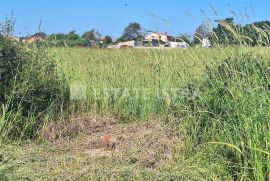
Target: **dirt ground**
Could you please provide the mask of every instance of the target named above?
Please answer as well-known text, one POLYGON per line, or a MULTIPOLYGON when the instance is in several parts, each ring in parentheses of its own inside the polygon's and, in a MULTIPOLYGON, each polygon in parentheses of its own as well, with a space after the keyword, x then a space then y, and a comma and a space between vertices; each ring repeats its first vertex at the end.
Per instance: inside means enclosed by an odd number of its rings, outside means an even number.
POLYGON ((155 168, 161 161, 166 159, 171 154, 171 146, 179 140, 172 128, 160 120, 155 120, 143 123, 123 124, 112 118, 102 118, 93 116, 91 117, 81 117, 56 123, 49 126, 47 130, 42 133, 42 136, 48 140, 52 145, 61 148, 65 148, 65 152, 68 154, 82 154, 93 158, 112 157, 119 156, 121 157, 127 154, 132 157, 131 162, 139 162, 144 166, 150 168, 155 168))

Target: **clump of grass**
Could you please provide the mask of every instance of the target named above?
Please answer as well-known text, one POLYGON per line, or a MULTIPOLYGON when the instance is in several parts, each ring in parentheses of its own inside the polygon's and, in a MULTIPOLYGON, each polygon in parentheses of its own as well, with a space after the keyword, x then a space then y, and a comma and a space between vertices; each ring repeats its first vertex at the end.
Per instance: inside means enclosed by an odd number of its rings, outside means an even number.
POLYGON ((269 111, 270 99, 270 92, 269 85, 270 75, 269 71, 270 65, 270 61, 264 58, 257 53, 241 53, 225 60, 217 69, 209 69, 207 79, 197 86, 197 91, 191 96, 185 100, 184 108, 187 111, 182 114, 187 115, 183 119, 187 126, 186 132, 189 136, 194 145, 200 145, 210 141, 209 147, 213 150, 208 155, 213 154, 225 159, 225 162, 220 160, 220 164, 226 164, 229 173, 236 179, 269 180, 270 166, 269 154, 270 150, 269 146, 270 138, 268 133, 270 127, 269 123, 270 117, 269 111))

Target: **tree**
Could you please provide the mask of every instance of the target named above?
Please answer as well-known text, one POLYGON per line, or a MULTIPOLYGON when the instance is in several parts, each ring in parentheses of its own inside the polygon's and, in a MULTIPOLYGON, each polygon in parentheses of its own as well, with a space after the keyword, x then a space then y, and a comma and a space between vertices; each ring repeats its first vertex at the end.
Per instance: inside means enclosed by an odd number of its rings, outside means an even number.
POLYGON ((45 39, 47 36, 47 34, 43 32, 38 32, 34 34, 33 37, 37 37, 45 39))
POLYGON ((58 33, 56 34, 52 34, 47 36, 47 39, 50 40, 62 40, 67 39, 67 35, 63 33, 58 33))
POLYGON ((128 41, 125 37, 121 36, 117 39, 116 39, 115 43, 123 42, 128 41))
POLYGON ((82 38, 87 39, 85 40, 97 42, 98 40, 101 36, 100 32, 98 30, 94 29, 92 29, 92 30, 84 32, 84 35, 83 33, 82 38))
POLYGON ((124 41, 137 40, 141 38, 142 38, 142 36, 141 27, 139 23, 133 22, 134 23, 130 23, 124 30, 124 31, 122 35, 118 40, 120 41, 124 41))
POLYGON ((67 36, 69 40, 76 40, 80 38, 80 37, 77 33, 76 35, 76 31, 72 30, 74 31, 70 31, 67 36))
POLYGON ((219 44, 230 45, 234 45, 238 43, 238 39, 237 41, 236 38, 233 33, 232 30, 234 30, 237 28, 241 28, 240 25, 235 25, 234 23, 234 19, 232 18, 227 18, 224 20, 216 20, 217 23, 218 21, 218 25, 217 27, 213 29, 213 33, 211 37, 210 36, 211 44, 213 44, 213 45, 217 43, 219 44))
POLYGON ((235 24, 233 18, 227 18, 223 20, 217 20, 215 21, 219 23, 217 27, 213 29, 213 33, 211 34, 210 39, 212 45, 216 44, 229 45, 236 45, 243 44, 251 46, 258 46, 256 45, 266 46, 270 44, 270 33, 269 35, 270 27, 270 21, 265 21, 255 22, 251 24, 244 25, 244 26, 240 24, 235 24))
POLYGON ((244 36, 242 37, 246 37, 242 41, 248 45, 253 46, 260 45, 265 46, 270 44, 270 21, 259 21, 261 22, 256 22, 251 24, 245 25, 242 29, 242 33, 244 36))
POLYGON ((0 37, 1 35, 8 36, 12 35, 12 34, 14 30, 16 19, 14 16, 13 12, 9 18, 7 15, 4 22, 0 22, 0 37))
POLYGON ((209 28, 207 21, 204 20, 202 24, 203 25, 201 25, 197 28, 195 33, 194 36, 194 44, 200 44, 204 38, 208 38, 209 37, 212 30, 210 29, 212 28, 209 28))
POLYGON ((111 37, 107 35, 106 37, 105 35, 104 42, 105 44, 109 44, 113 42, 113 41, 111 37))
POLYGON ((93 32, 92 31, 88 31, 86 32, 82 35, 82 39, 83 38, 87 40, 91 40, 96 41, 97 40, 93 32))

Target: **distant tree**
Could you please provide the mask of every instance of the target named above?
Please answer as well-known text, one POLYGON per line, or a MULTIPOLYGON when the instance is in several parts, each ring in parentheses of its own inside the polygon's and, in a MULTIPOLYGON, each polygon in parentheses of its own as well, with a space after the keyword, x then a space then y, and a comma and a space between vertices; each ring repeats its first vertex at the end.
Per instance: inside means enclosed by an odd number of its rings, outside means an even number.
POLYGON ((47 34, 43 32, 38 32, 33 35, 31 36, 38 37, 45 39, 47 36, 47 34))
POLYGON ((67 39, 67 35, 63 33, 58 33, 56 34, 52 34, 47 36, 47 39, 50 40, 62 40, 67 39))
POLYGON ((107 36, 109 35, 105 36, 104 41, 104 43, 109 44, 113 42, 112 38, 110 37, 112 36, 107 36))
POLYGON ((4 22, 0 22, 0 37, 1 35, 8 36, 13 34, 11 33, 13 33, 16 21, 16 17, 15 19, 13 12, 9 18, 7 15, 4 22))
POLYGON ((101 36, 100 32, 98 30, 94 29, 92 29, 92 30, 84 32, 82 36, 82 38, 87 39, 85 40, 97 42, 98 40, 101 36))
POLYGON ((116 39, 115 43, 123 42, 128 41, 128 39, 122 36, 120 36, 120 37, 116 39))
POLYGON ((218 21, 218 26, 213 29, 213 33, 211 33, 210 40, 212 45, 218 44, 227 45, 234 45, 245 44, 251 46, 255 46, 259 45, 264 46, 270 45, 270 21, 266 21, 254 22, 255 23, 245 25, 235 24, 233 18, 227 18, 223 20, 216 20, 217 23, 218 21))
POLYGON ((246 38, 243 40, 242 41, 251 46, 261 45, 263 46, 270 45, 270 21, 259 21, 261 22, 256 22, 251 24, 245 25, 242 29, 242 33, 246 38))
POLYGON ((67 36, 68 39, 71 40, 76 40, 80 38, 80 35, 77 34, 76 31, 72 30, 74 31, 70 31, 67 36))
POLYGON ((92 31, 89 31, 85 32, 82 36, 82 38, 89 40, 97 41, 95 40, 97 40, 94 33, 92 31))
POLYGON ((210 36, 211 32, 212 31, 207 22, 208 21, 204 21, 196 30, 195 34, 194 35, 194 44, 200 44, 204 38, 208 38, 210 36))
POLYGON ((215 29, 214 27, 213 32, 211 38, 210 36, 211 44, 213 44, 213 45, 217 43, 219 44, 230 45, 234 45, 238 43, 238 39, 237 41, 236 38, 231 30, 233 30, 237 28, 240 28, 240 25, 236 25, 233 18, 227 18, 224 20, 216 20, 217 23, 218 21, 218 25, 215 29))
POLYGON ((117 39, 119 40, 117 41, 124 41, 137 40, 142 38, 142 36, 141 27, 139 23, 134 22, 132 23, 131 23, 125 28, 123 33, 121 37, 117 39))
POLYGON ((100 31, 96 29, 92 29, 92 31, 97 39, 100 39, 102 36, 103 35, 99 32, 100 31))

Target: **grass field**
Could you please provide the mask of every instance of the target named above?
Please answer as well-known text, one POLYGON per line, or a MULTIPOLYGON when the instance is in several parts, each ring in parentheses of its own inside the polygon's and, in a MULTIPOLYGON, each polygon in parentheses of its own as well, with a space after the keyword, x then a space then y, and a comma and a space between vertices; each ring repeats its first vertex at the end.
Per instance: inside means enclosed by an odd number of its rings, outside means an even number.
POLYGON ((75 96, 69 110, 72 114, 56 123, 47 124, 39 134, 40 138, 34 142, 3 144, 0 153, 0 179, 25 179, 34 180, 38 179, 81 180, 247 180, 268 180, 270 172, 269 159, 270 151, 268 146, 270 141, 268 132, 270 116, 268 102, 270 98, 268 88, 270 49, 261 47, 251 48, 237 46, 235 47, 221 47, 205 49, 169 50, 136 50, 131 49, 123 50, 105 50, 74 48, 57 48, 49 49, 51 55, 56 58, 60 70, 67 75, 71 87, 86 89, 75 96), (112 136, 112 145, 99 145, 98 141, 104 142, 108 141, 106 136, 112 136))
MULTIPOLYGON (((85 95, 82 101, 80 101, 80 110, 84 109, 88 112, 100 113, 109 112, 124 122, 146 120, 168 114, 169 108, 185 96, 185 91, 184 87, 193 82, 204 79, 206 67, 211 68, 218 65, 218 63, 233 55, 237 52, 243 52, 248 50, 240 47, 220 48, 207 49, 175 50, 102 50, 65 48, 61 49, 54 49, 53 52, 58 56, 60 65, 70 78, 71 84, 85 86, 85 95)), ((269 56, 269 51, 265 49, 266 51, 262 50, 261 54, 264 56, 269 56)))

